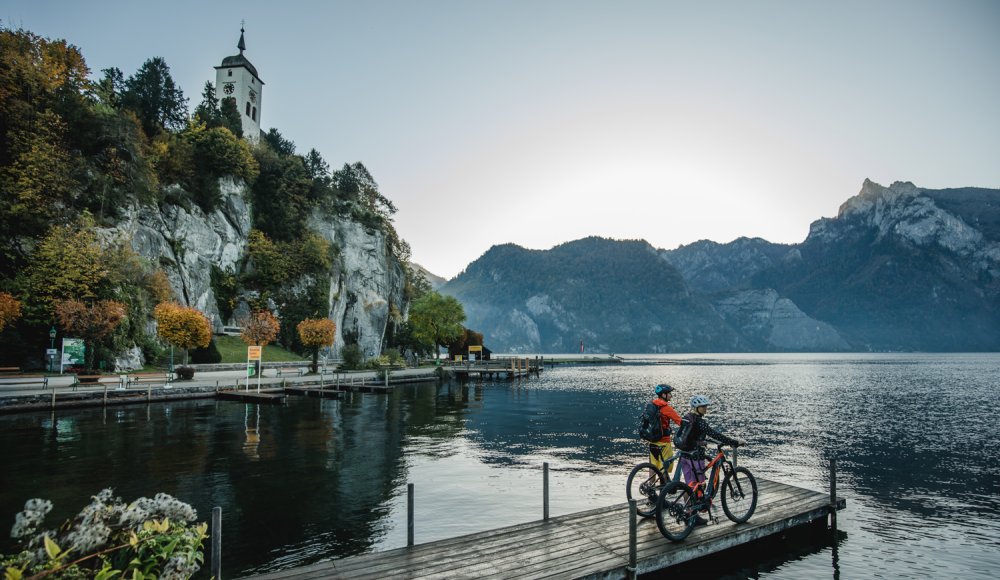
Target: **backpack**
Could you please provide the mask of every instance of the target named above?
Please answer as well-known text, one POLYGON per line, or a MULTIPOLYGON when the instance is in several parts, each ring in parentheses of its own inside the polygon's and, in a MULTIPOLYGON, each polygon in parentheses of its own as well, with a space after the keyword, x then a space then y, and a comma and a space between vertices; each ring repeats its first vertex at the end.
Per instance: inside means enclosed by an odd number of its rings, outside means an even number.
POLYGON ((644 440, 652 442, 658 442, 665 437, 670 436, 670 431, 664 432, 660 416, 661 410, 659 406, 653 403, 649 403, 640 418, 639 435, 644 440))
POLYGON ((688 413, 682 417, 682 420, 673 438, 673 443, 675 448, 682 451, 691 451, 695 449, 697 441, 693 435, 695 419, 692 413, 688 413))

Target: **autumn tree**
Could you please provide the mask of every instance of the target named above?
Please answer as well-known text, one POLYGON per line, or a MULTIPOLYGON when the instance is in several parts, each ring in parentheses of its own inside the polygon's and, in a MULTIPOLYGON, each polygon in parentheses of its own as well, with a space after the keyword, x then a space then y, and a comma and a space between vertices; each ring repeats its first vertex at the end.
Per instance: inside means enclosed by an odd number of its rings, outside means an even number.
MULTIPOLYGON (((242 327, 240 335, 240 339, 248 345, 260 346, 264 346, 270 343, 276 339, 280 330, 280 321, 275 315, 266 310, 258 310, 253 312, 248 316, 241 319, 240 323, 242 327)), ((258 376, 260 371, 260 360, 256 364, 258 376)))
POLYGON ((17 300, 10 294, 6 292, 0 292, 0 333, 10 326, 21 317, 21 302, 17 300))
POLYGON ((318 364, 318 352, 319 348, 333 346, 337 326, 334 322, 326 318, 320 319, 305 319, 296 326, 301 342, 312 349, 312 363, 314 367, 318 364))
POLYGON ((183 367, 188 365, 188 349, 208 346, 211 341, 212 329, 211 321, 199 310, 176 302, 165 302, 158 305, 154 311, 159 337, 175 347, 183 349, 183 367))
POLYGON ((108 335, 128 315, 128 310, 125 304, 115 301, 98 301, 88 305, 76 300, 68 300, 55 303, 55 314, 59 324, 67 334, 81 337, 85 344, 85 368, 88 372, 94 368, 94 346, 108 335))
POLYGON ((465 330, 462 324, 466 319, 463 306, 455 297, 443 295, 436 291, 431 291, 412 303, 409 314, 409 322, 412 326, 414 336, 418 339, 434 344, 440 359, 440 346, 445 346, 450 342, 463 335, 465 330))
POLYGON ((450 357, 457 355, 465 355, 469 346, 483 346, 484 335, 467 328, 463 328, 463 332, 453 340, 448 342, 446 346, 450 357))

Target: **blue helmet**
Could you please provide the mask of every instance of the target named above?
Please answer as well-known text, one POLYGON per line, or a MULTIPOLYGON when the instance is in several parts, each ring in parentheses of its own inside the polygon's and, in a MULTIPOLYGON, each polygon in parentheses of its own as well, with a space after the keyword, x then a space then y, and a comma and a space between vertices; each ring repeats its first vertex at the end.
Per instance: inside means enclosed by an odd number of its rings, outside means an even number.
POLYGON ((692 397, 690 401, 690 406, 696 408, 696 407, 705 406, 711 405, 711 401, 706 397, 701 395, 697 395, 692 397))
POLYGON ((669 393, 675 390, 673 387, 667 384, 660 384, 655 386, 654 391, 657 395, 664 393, 669 393))

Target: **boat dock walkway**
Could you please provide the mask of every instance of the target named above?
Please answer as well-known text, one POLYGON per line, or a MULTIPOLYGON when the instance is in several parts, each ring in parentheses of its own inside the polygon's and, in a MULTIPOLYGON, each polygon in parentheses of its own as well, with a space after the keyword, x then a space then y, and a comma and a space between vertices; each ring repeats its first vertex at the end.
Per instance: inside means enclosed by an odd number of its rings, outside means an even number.
MULTIPOLYGON (((425 579, 483 578, 506 579, 628 579, 630 540, 628 504, 622 504, 468 535, 249 577, 244 580, 371 580, 387 578, 425 579)), ((755 513, 747 523, 734 524, 724 516, 720 506, 713 507, 714 523, 697 528, 682 542, 674 543, 661 536, 654 519, 641 519, 636 527, 636 566, 638 574, 649 573, 777 533, 809 521, 826 528, 826 517, 845 507, 845 502, 826 494, 758 478, 759 498, 755 513)))

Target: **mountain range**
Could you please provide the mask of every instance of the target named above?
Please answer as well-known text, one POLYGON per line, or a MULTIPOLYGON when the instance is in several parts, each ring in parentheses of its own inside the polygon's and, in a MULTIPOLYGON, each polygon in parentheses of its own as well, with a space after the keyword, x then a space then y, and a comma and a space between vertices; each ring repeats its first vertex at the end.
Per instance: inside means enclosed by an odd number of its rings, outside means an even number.
POLYGON ((1000 190, 977 188, 930 190, 899 181, 886 188, 866 179, 859 194, 845 201, 836 217, 816 220, 802 244, 775 244, 759 238, 741 238, 725 244, 704 240, 670 250, 656 249, 643 240, 614 240, 592 237, 559 245, 549 250, 528 250, 512 244, 495 246, 440 289, 464 302, 468 327, 485 334, 487 346, 498 352, 527 353, 578 352, 581 339, 589 350, 604 352, 709 352, 910 350, 933 351, 996 351, 1000 343, 1000 190))

